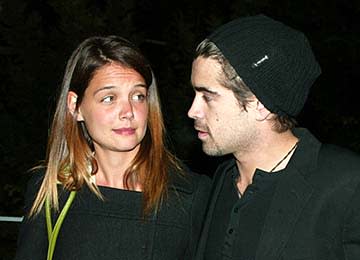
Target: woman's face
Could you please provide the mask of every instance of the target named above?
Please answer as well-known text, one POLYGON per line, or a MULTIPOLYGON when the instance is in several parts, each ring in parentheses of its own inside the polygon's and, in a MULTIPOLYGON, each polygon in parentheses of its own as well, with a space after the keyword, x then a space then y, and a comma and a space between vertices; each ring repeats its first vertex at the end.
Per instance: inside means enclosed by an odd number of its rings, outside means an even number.
POLYGON ((147 87, 144 79, 139 73, 132 69, 127 68, 119 64, 112 63, 104 66, 96 71, 86 90, 78 111, 78 121, 84 121, 88 131, 93 141, 96 152, 132 152, 136 154, 145 135, 147 127, 148 110, 147 93, 147 87))

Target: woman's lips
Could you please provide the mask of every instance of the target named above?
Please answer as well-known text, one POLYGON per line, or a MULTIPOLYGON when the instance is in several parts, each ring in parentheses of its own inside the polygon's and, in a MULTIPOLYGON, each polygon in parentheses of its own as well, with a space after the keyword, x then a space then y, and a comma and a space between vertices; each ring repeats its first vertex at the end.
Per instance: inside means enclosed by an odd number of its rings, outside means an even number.
POLYGON ((135 133, 135 129, 133 128, 120 128, 118 129, 113 129, 113 130, 116 134, 123 135, 133 135, 135 133))

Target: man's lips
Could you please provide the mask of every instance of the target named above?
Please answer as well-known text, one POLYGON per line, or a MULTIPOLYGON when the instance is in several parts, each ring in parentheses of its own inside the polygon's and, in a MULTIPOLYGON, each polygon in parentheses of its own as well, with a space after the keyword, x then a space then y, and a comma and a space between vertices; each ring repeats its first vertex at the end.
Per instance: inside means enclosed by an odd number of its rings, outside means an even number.
POLYGON ((198 131, 198 137, 199 139, 203 139, 207 137, 209 135, 208 132, 206 132, 198 131))
POLYGON ((133 135, 135 133, 135 129, 133 128, 120 128, 116 129, 113 129, 113 132, 119 135, 133 135))
POLYGON ((196 127, 195 128, 195 129, 198 133, 198 138, 201 139, 206 137, 210 134, 208 132, 200 128, 196 127))

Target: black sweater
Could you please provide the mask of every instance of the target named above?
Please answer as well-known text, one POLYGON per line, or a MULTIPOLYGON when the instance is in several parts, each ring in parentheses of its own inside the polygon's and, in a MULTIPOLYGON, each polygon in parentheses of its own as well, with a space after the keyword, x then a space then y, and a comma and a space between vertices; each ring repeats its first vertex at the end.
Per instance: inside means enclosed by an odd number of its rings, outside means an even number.
MULTIPOLYGON (((176 177, 170 184, 168 199, 164 200, 158 214, 153 214, 144 220, 142 216, 142 193, 103 187, 99 187, 106 201, 99 200, 88 188, 84 188, 78 192, 72 205, 63 223, 59 233, 53 259, 84 259, 88 260, 111 259, 154 259, 159 260, 192 259, 195 251, 208 196, 210 182, 207 177, 190 173, 184 177, 176 177)), ((45 216, 43 212, 31 219, 25 218, 20 230, 16 260, 34 259, 39 260, 46 259, 48 243, 45 216)), ((40 184, 41 178, 38 174, 29 181, 26 197, 26 212, 30 208, 40 184)), ((60 205, 64 204, 69 192, 60 192, 60 205)))

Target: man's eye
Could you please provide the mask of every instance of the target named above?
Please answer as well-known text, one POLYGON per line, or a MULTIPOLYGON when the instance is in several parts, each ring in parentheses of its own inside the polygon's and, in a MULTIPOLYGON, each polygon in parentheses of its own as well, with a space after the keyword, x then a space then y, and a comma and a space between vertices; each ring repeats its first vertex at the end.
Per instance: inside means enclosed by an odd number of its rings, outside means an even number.
POLYGON ((212 99, 212 97, 208 95, 203 95, 202 98, 203 98, 205 102, 210 102, 212 99))
POLYGON ((103 98, 102 98, 101 102, 106 103, 111 103, 113 101, 114 97, 112 96, 107 96, 103 98))

